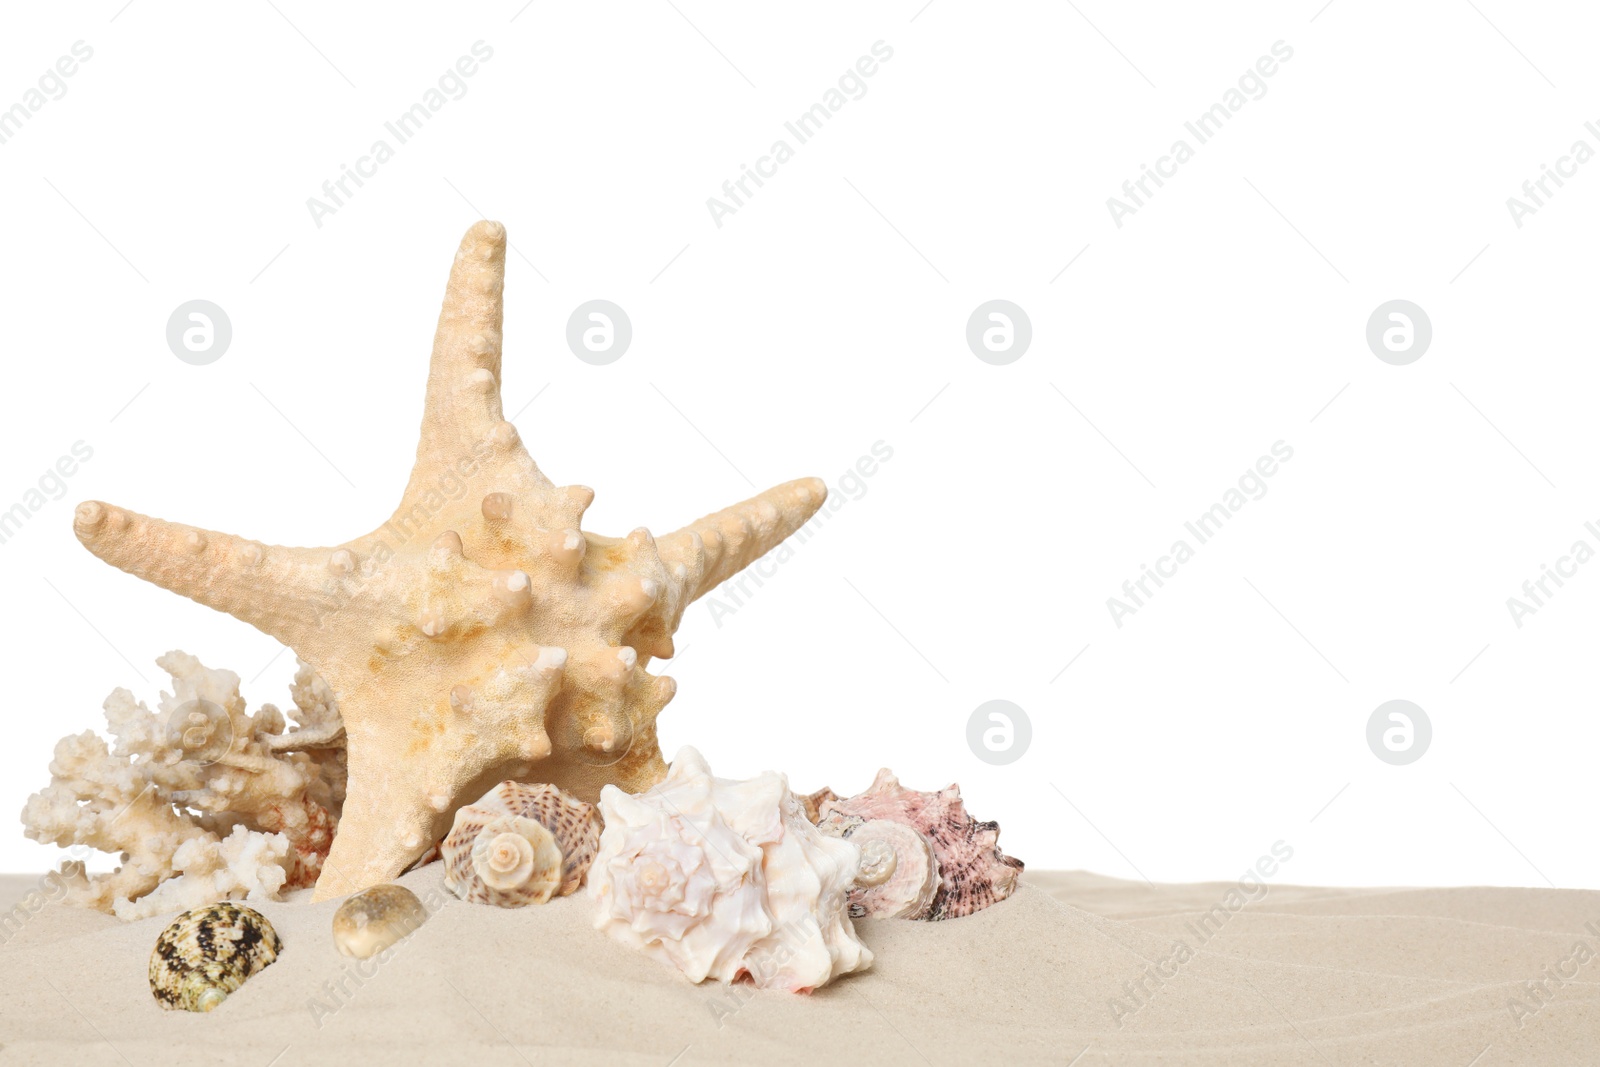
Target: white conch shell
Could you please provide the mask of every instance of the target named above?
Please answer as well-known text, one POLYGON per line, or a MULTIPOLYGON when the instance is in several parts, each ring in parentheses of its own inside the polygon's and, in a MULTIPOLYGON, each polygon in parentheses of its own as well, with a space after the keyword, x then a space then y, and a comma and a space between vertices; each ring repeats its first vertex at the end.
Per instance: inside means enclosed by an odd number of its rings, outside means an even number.
POLYGON ((589 895, 598 904, 597 926, 615 939, 674 966, 696 983, 710 977, 727 983, 746 975, 759 987, 807 993, 842 974, 869 967, 873 955, 856 936, 845 907, 845 896, 857 874, 860 853, 850 842, 822 835, 806 818, 783 775, 771 772, 741 783, 714 778, 699 752, 681 748, 664 781, 636 797, 611 786, 602 790, 600 806, 605 825, 589 879, 589 895))
POLYGON ((929 914, 941 883, 939 867, 930 841, 911 826, 885 819, 873 819, 855 823, 844 830, 843 836, 861 850, 862 860, 860 872, 848 897, 849 911, 852 917, 921 919, 929 914))
POLYGON ((457 812, 455 825, 440 847, 445 868, 445 887, 469 903, 485 903, 507 908, 546 903, 562 883, 562 854, 551 831, 536 820, 470 804, 457 812))

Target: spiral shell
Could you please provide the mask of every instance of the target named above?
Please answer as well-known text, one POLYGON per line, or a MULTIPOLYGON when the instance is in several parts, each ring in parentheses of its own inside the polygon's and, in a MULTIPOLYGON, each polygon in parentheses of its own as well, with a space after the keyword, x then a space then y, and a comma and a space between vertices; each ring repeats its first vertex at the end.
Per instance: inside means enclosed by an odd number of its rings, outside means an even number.
POLYGON ((225 900, 180 914, 159 936, 149 962, 149 981, 153 996, 164 1009, 206 1012, 213 1010, 249 978, 276 960, 283 944, 269 921, 257 911, 225 900))
POLYGON ((417 896, 410 889, 394 884, 381 884, 352 895, 337 909, 332 922, 333 941, 342 955, 360 959, 367 959, 387 949, 416 930, 428 917, 428 913, 417 896))
POLYGON ((468 903, 483 903, 503 907, 519 907, 547 902, 561 884, 563 856, 550 831, 535 820, 470 806, 459 810, 453 828, 440 848, 445 866, 445 887, 468 903))
POLYGON ((454 827, 439 848, 447 868, 446 885, 462 899, 513 907, 545 902, 552 895, 569 895, 581 886, 599 846, 599 817, 593 806, 552 785, 502 781, 475 803, 458 810, 454 827), (543 861, 535 861, 524 847, 509 839, 491 847, 498 835, 508 833, 525 838, 536 854, 543 840, 536 830, 519 825, 529 821, 544 829, 557 851, 558 876, 554 893, 538 897, 538 891, 521 888, 543 861), (499 830, 484 837, 491 822, 499 830), (476 860, 472 854, 475 847, 483 850, 476 860))
POLYGON ((886 767, 864 793, 841 799, 823 799, 819 805, 819 829, 834 836, 847 836, 868 821, 886 820, 901 824, 921 834, 930 844, 939 883, 929 910, 915 918, 938 920, 966 916, 1008 898, 1015 890, 1024 865, 1020 859, 1003 854, 998 845, 999 823, 976 820, 966 812, 957 784, 936 792, 921 792, 904 788, 886 767))
POLYGON ((861 852, 861 866, 847 900, 851 917, 923 919, 928 917, 941 884, 940 870, 931 842, 922 834, 908 825, 885 819, 833 821, 824 827, 824 833, 835 833, 857 845, 861 852))

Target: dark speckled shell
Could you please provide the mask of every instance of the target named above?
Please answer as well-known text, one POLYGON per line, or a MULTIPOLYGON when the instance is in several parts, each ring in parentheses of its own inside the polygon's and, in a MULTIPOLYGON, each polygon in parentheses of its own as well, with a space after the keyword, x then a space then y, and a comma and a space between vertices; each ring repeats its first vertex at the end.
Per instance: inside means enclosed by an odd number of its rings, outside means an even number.
POLYGON ((283 944, 267 918, 250 908, 226 901, 187 911, 176 918, 159 936, 149 964, 149 979, 153 997, 167 1010, 209 1011, 243 985, 245 981, 276 960, 283 944))
POLYGON ((864 820, 884 819, 905 823, 925 835, 932 844, 942 880, 928 914, 919 918, 932 921, 966 916, 1006 899, 1014 892, 1024 865, 1021 860, 1003 854, 998 845, 999 823, 975 821, 965 810, 957 784, 936 792, 920 792, 904 788, 887 768, 881 769, 868 791, 845 799, 820 799, 818 825, 823 831, 841 837, 846 829, 864 820))

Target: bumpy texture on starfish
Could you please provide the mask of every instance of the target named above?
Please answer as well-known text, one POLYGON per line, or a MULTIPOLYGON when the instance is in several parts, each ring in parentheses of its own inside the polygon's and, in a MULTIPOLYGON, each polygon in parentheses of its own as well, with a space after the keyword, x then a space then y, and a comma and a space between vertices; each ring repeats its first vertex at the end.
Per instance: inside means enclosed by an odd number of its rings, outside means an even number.
POLYGON ((332 548, 277 547, 155 519, 90 501, 78 506, 76 535, 95 555, 127 572, 244 620, 294 649, 333 689, 348 732, 349 781, 346 803, 314 899, 324 899, 392 879, 449 829, 454 809, 502 780, 535 776, 593 802, 608 782, 635 792, 655 784, 666 773, 655 731, 655 717, 676 691, 674 680, 645 672, 651 658, 673 655, 672 636, 687 605, 770 550, 812 518, 827 492, 817 478, 789 482, 656 540, 642 527, 621 540, 583 532, 579 522, 594 493, 581 486, 557 487, 541 473, 502 414, 500 383, 506 230, 497 222, 479 222, 467 232, 454 259, 434 344, 420 443, 410 482, 393 517, 375 532, 332 548))

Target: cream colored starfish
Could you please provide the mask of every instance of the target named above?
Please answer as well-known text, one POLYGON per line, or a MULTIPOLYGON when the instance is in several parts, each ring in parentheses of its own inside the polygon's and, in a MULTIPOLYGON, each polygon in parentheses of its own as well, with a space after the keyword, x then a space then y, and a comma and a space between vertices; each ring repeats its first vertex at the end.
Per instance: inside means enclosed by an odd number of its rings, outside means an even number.
POLYGON ((395 877, 449 829, 453 811, 502 779, 536 777, 594 801, 604 783, 639 792, 664 776, 654 719, 676 691, 674 680, 645 671, 651 658, 673 655, 672 636, 688 604, 774 547, 811 518, 827 493, 820 479, 791 481, 657 540, 642 527, 621 540, 582 532, 578 524, 594 493, 582 486, 557 487, 541 473, 502 414, 500 391, 505 229, 484 221, 468 230, 455 257, 436 334, 417 459, 400 506, 378 530, 333 548, 279 548, 86 501, 75 510, 75 532, 92 553, 125 571, 250 623, 293 649, 331 685, 347 728, 349 793, 315 899, 348 893, 395 877))

